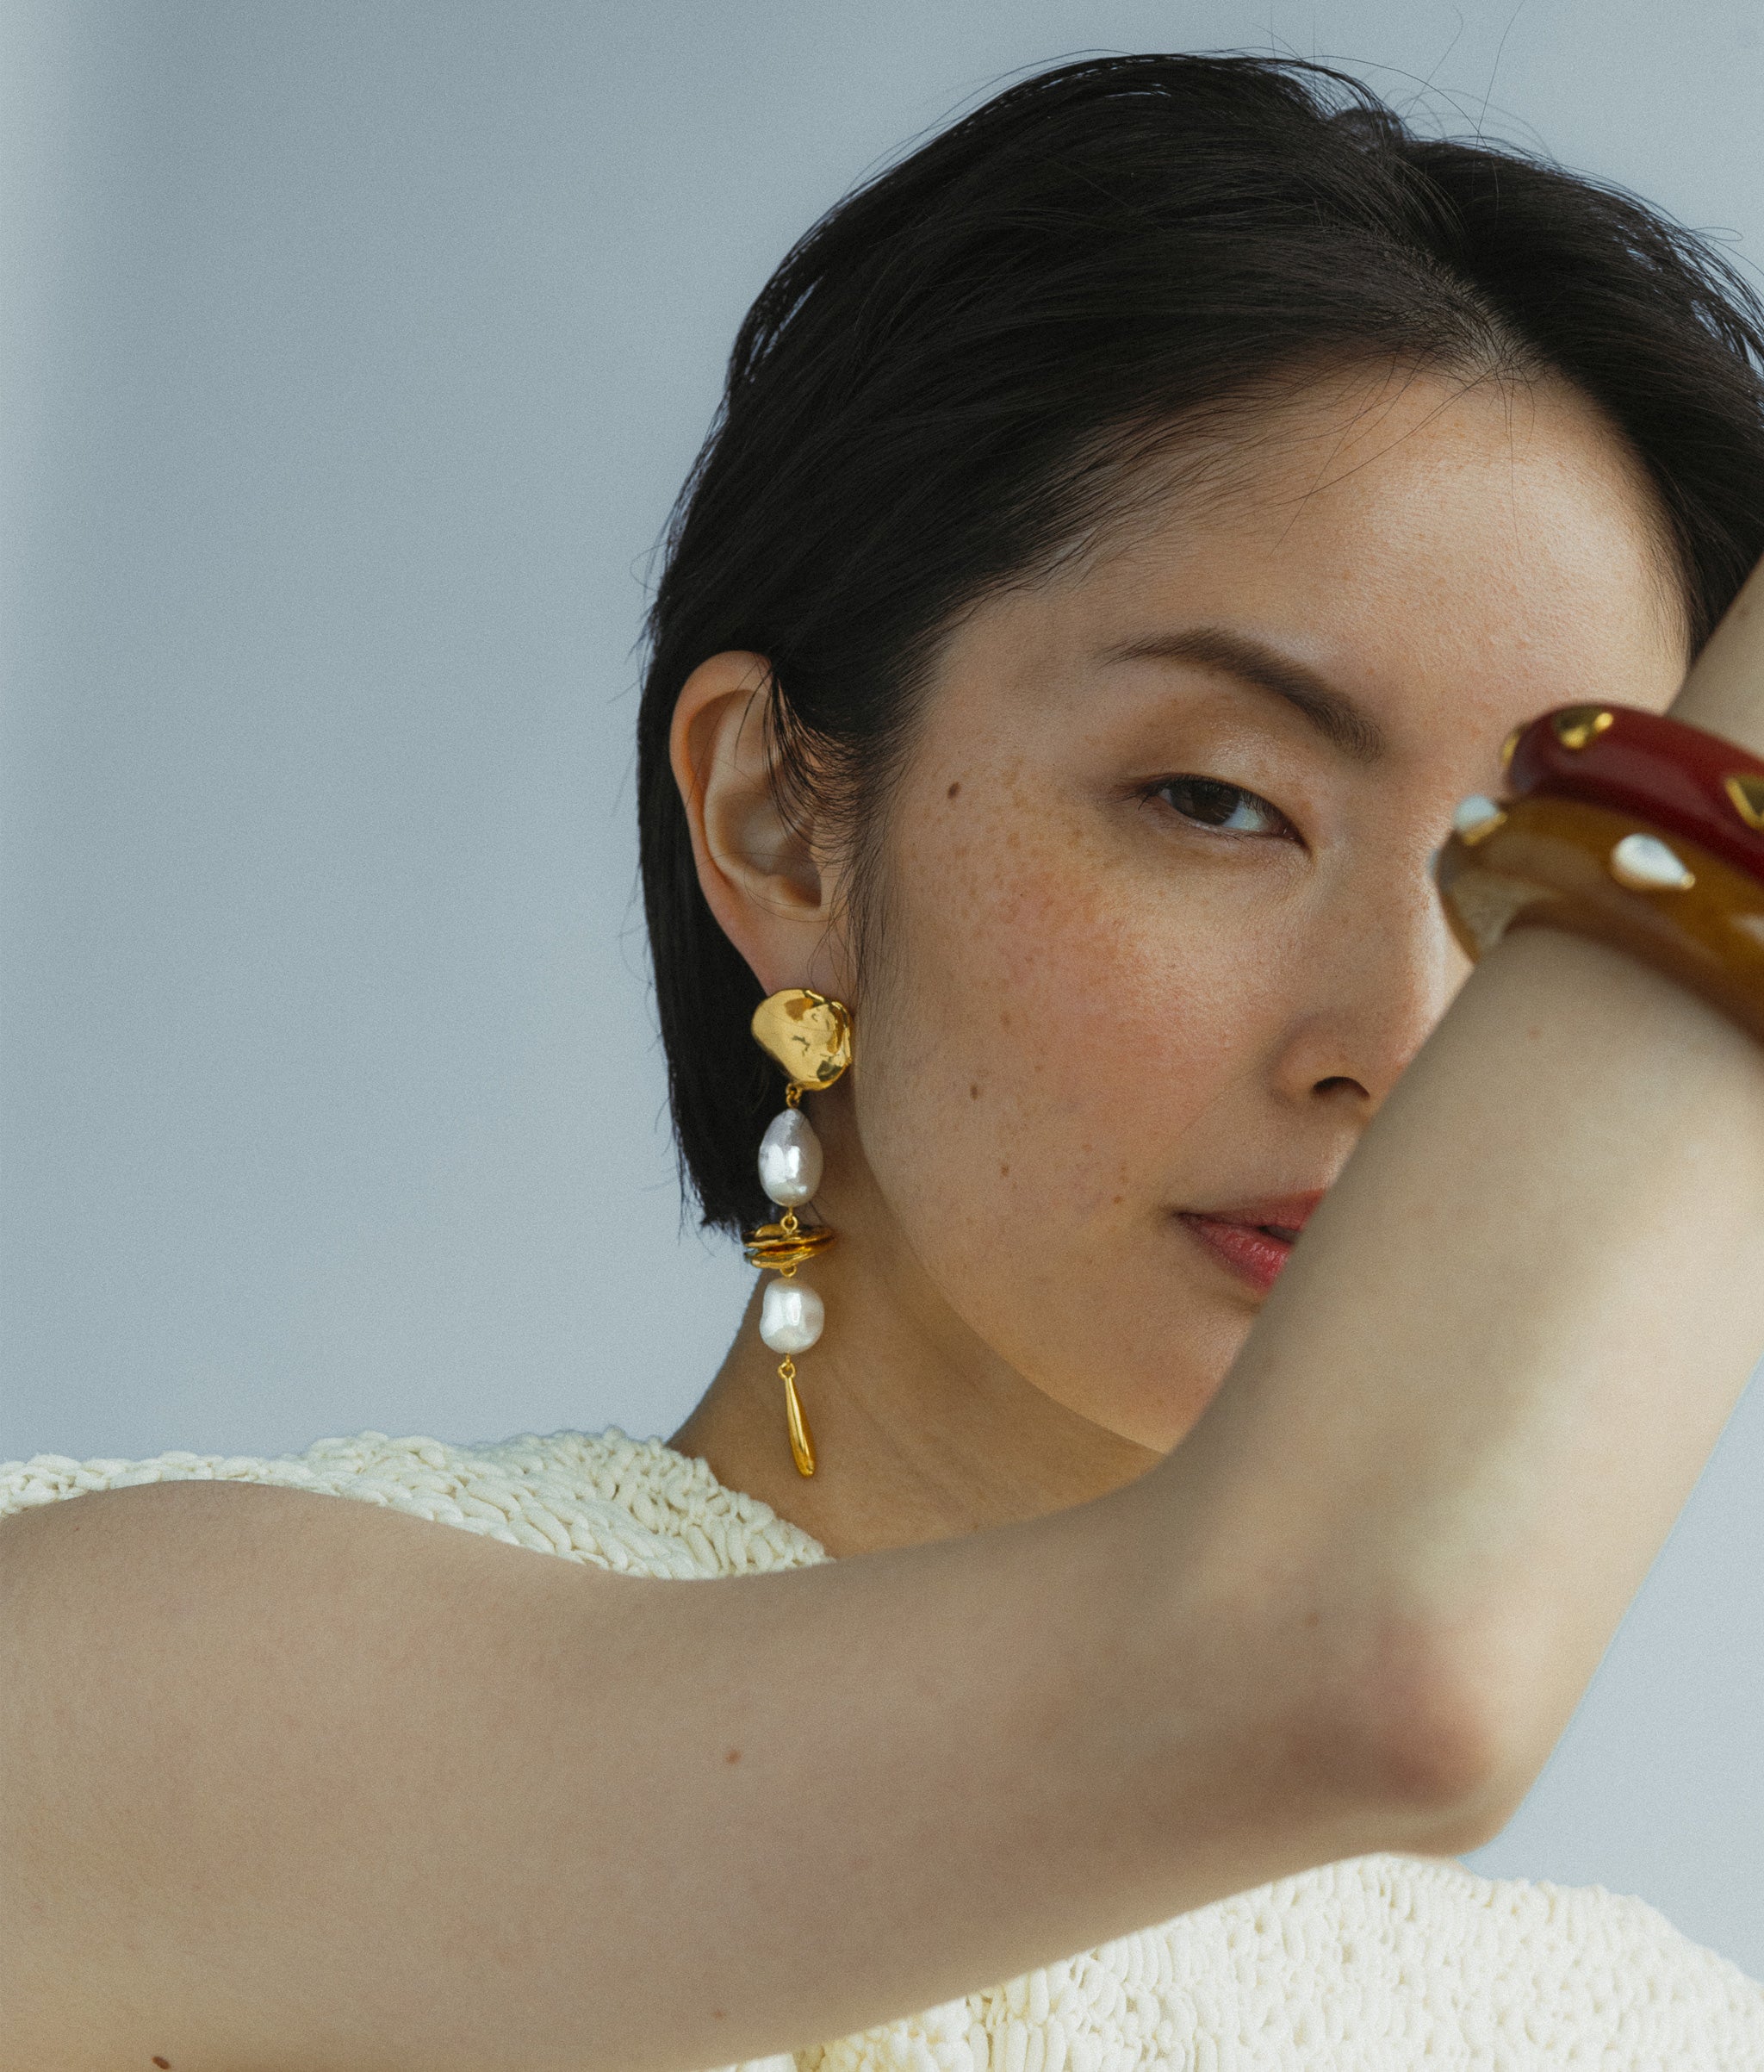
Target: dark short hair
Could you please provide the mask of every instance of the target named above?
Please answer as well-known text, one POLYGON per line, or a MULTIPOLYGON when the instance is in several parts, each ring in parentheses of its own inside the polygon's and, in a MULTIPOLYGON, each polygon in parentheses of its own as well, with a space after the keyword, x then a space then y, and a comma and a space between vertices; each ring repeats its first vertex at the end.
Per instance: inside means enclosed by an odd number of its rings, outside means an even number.
POLYGON ((675 507, 651 614, 637 747, 641 862, 654 974, 681 1171, 708 1224, 732 1229, 769 1213, 755 1174, 755 1147, 783 1086, 748 1033, 761 988, 703 899, 667 745, 679 689, 697 663, 725 649, 767 657, 767 720, 781 750, 786 798, 812 798, 845 833, 858 880, 941 641, 957 613, 1003 585, 1032 579, 1100 520, 1150 427, 1172 427, 1321 363, 1382 359, 1476 372, 1552 370, 1600 406, 1650 474, 1674 538, 1693 642, 1699 646, 1764 547, 1764 309, 1724 256, 1630 196, 1514 150, 1418 136, 1361 83, 1322 66, 1251 57, 1135 54, 1059 65, 1003 92, 839 202, 786 255, 739 328, 720 411, 675 507))

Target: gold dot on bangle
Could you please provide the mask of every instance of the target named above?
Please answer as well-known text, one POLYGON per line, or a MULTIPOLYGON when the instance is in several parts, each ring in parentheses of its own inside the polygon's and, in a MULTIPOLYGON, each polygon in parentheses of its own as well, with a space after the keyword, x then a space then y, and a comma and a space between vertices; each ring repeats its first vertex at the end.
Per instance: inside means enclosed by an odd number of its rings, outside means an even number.
POLYGON ((1749 773, 1734 773, 1726 776, 1724 781, 1728 797, 1748 825, 1755 830, 1764 831, 1764 775, 1749 773))
POLYGON ((1561 744, 1571 750, 1582 750, 1597 737, 1614 724, 1614 714, 1607 709, 1594 706, 1580 706, 1565 708, 1552 716, 1551 727, 1561 744))

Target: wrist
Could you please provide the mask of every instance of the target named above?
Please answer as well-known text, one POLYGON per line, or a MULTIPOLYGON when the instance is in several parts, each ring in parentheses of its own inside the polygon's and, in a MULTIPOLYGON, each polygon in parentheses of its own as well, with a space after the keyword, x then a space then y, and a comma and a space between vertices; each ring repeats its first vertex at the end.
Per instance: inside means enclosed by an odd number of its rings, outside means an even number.
POLYGON ((1724 737, 1756 755, 1764 756, 1764 563, 1748 578, 1696 660, 1668 711, 1668 716, 1724 737))
POLYGON ((1755 668, 1724 669, 1717 675, 1690 677, 1667 710, 1667 716, 1724 737, 1755 756, 1764 756, 1764 664, 1755 668))

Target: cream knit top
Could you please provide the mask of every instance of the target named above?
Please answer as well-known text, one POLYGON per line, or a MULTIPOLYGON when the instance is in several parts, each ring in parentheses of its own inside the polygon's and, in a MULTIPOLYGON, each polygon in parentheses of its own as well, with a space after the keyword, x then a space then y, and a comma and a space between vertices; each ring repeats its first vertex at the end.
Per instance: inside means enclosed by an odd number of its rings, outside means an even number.
MULTIPOLYGON (((1595 2067, 1614 2072, 1764 2072, 1764 1988, 1636 1897, 1525 1880, 1487 1881, 1450 1860, 1376 1853, 1289 1876, 955 2001, 795 2054, 759 2061, 743 2072, 1404 2072, 1421 2065, 1506 2072, 1595 2067)), ((802 1566, 829 1559, 823 1547, 757 1500, 721 1486, 704 1462, 612 1429, 593 1435, 568 1431, 470 1447, 369 1430, 270 1459, 171 1452, 143 1460, 40 1456, 0 1465, 0 1513, 148 1480, 216 1478, 275 1484, 382 1505, 575 1561, 661 1577, 704 1578, 802 1566)))

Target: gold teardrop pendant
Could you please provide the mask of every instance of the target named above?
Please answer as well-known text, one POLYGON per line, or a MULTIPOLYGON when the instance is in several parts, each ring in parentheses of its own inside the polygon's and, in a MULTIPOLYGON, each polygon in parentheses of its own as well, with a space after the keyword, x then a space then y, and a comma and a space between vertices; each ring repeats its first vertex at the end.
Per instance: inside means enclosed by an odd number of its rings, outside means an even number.
POLYGON ((786 1391, 787 1422, 792 1454, 799 1474, 805 1478, 814 1475, 816 1463, 811 1435, 795 1388, 793 1362, 787 1355, 779 1370, 786 1391))

